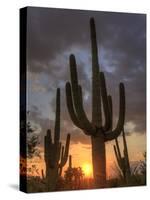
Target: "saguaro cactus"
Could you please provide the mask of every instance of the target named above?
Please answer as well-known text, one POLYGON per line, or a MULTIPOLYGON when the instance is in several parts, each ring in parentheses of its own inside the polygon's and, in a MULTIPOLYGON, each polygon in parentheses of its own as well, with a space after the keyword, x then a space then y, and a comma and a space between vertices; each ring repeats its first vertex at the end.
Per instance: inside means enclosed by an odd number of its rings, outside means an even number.
POLYGON ((67 135, 66 143, 65 148, 61 144, 59 140, 60 140, 60 89, 57 89, 56 104, 56 117, 55 122, 54 137, 54 141, 52 141, 51 131, 49 128, 47 131, 47 135, 45 136, 44 151, 44 155, 46 166, 46 181, 47 189, 48 191, 52 191, 55 190, 56 185, 58 178, 61 174, 63 166, 66 164, 68 158, 70 139, 70 134, 67 135))
POLYGON ((69 169, 72 169, 72 155, 69 155, 69 169))
POLYGON ((99 71, 98 55, 98 51, 96 37, 95 23, 93 18, 91 18, 90 21, 91 40, 92 56, 92 121, 89 121, 84 110, 83 105, 82 89, 78 82, 77 70, 76 65, 76 60, 74 54, 70 55, 70 65, 71 83, 69 82, 66 83, 66 93, 67 105, 70 116, 74 124, 78 127, 83 130, 86 135, 91 136, 92 150, 93 173, 96 187, 106 187, 106 161, 105 142, 112 140, 118 137, 122 129, 124 124, 125 114, 125 91, 123 83, 119 83, 120 98, 119 117, 116 128, 112 131, 112 101, 111 96, 107 94, 107 92, 105 80, 104 73, 99 71), (105 119, 103 124, 102 122, 102 106, 103 105, 104 117, 105 119))
POLYGON ((128 153, 127 143, 126 141, 124 129, 123 129, 122 133, 123 139, 123 156, 121 156, 121 153, 117 137, 115 140, 116 145, 114 145, 114 151, 118 165, 121 171, 125 182, 128 183, 129 183, 129 181, 131 174, 130 165, 128 153))

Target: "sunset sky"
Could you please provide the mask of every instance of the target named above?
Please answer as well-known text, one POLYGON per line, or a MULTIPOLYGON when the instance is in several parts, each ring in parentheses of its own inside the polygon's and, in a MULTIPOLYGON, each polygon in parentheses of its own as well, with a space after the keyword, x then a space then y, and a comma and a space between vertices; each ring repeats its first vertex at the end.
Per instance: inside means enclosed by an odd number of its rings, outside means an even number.
MULTIPOLYGON (((90 17, 94 17, 95 19, 99 52, 99 58, 100 70, 104 72, 109 93, 112 95, 114 115, 113 116, 115 128, 118 112, 118 99, 119 101, 118 86, 119 82, 124 82, 126 91, 126 106, 125 129, 129 150, 130 161, 135 161, 142 159, 142 155, 146 149, 146 67, 146 16, 142 14, 116 13, 57 9, 39 8, 35 8, 29 7, 27 17, 28 17, 27 32, 27 66, 28 64, 27 88, 28 92, 27 97, 28 109, 30 112, 29 119, 32 123, 40 137, 41 141, 40 147, 43 151, 43 141, 46 130, 50 128, 53 132, 54 127, 56 90, 59 86, 61 89, 61 141, 65 140, 67 133, 71 133, 71 142, 70 153, 73 157, 73 166, 82 166, 85 164, 91 164, 91 153, 90 138, 84 134, 79 128, 75 127, 70 118, 66 107, 65 88, 66 81, 70 80, 69 71, 69 55, 73 53, 76 57, 79 80, 82 86, 84 97, 84 108, 90 120, 91 118, 91 57, 90 34, 89 21, 90 17)), ((111 168, 115 161, 113 149, 113 141, 106 144, 107 152, 108 176, 111 176, 112 170, 111 168)), ((121 137, 119 140, 121 145, 121 137)))

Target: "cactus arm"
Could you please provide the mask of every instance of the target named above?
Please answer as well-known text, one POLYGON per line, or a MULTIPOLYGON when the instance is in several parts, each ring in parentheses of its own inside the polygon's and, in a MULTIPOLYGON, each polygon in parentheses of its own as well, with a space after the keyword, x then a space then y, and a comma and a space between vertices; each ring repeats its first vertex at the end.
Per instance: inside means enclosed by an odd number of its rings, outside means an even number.
POLYGON ((54 163, 55 168, 57 165, 58 167, 58 163, 60 158, 61 147, 61 143, 59 142, 60 143, 54 144, 53 143, 54 149, 52 153, 54 154, 50 157, 52 157, 52 161, 50 162, 54 163))
POLYGON ((96 32, 95 23, 93 18, 91 18, 90 21, 90 29, 91 41, 91 45, 92 63, 92 123, 97 127, 101 127, 102 123, 101 103, 100 92, 99 81, 99 71, 98 54, 97 41, 96 36, 96 32))
POLYGON ((71 118, 74 124, 81 129, 83 129, 83 126, 82 128, 81 124, 78 119, 75 112, 73 105, 72 94, 71 90, 71 86, 69 82, 67 82, 66 85, 66 98, 68 110, 71 118))
POLYGON ((119 84, 120 92, 120 102, 119 115, 119 119, 117 124, 116 131, 118 131, 120 135, 121 130, 123 129, 125 118, 125 88, 123 83, 121 83, 119 84))
POLYGON ((95 25, 94 18, 91 18, 90 21, 90 27, 91 41, 91 47, 92 53, 91 51, 92 55, 92 65, 96 66, 95 67, 95 71, 98 72, 99 72, 99 68, 98 57, 98 50, 97 45, 96 30, 95 25))
POLYGON ((54 143, 59 143, 60 135, 60 90, 58 87, 56 97, 56 113, 55 122, 54 137, 54 143))
POLYGON ((71 170, 72 166, 72 157, 73 156, 69 155, 69 167, 71 170))
POLYGON ((44 138, 44 154, 46 162, 48 162, 48 150, 50 146, 51 144, 52 146, 52 142, 51 131, 49 128, 47 131, 47 134, 44 138))
MULTIPOLYGON (((78 86, 79 98, 79 103, 82 104, 82 108, 83 107, 83 103, 82 92, 82 88, 79 84, 78 86)), ((82 128, 80 129, 83 129, 84 133, 89 136, 91 136, 91 132, 90 132, 86 129, 82 128)), ((80 126, 81 126, 81 125, 80 124, 80 126)))
POLYGON ((120 100, 119 117, 117 125, 115 130, 108 132, 106 132, 105 136, 105 140, 106 142, 114 139, 118 137, 122 130, 124 125, 125 115, 125 89, 123 83, 120 83, 119 87, 120 93, 120 100))
POLYGON ((114 151, 116 158, 117 162, 120 168, 120 161, 121 161, 118 154, 117 150, 115 145, 112 147, 114 147, 114 151))
POLYGON ((127 146, 125 135, 124 131, 124 127, 122 131, 123 133, 123 144, 124 148, 123 152, 124 156, 122 158, 121 155, 119 146, 118 141, 119 140, 115 139, 116 144, 115 149, 116 147, 116 151, 115 153, 118 164, 118 166, 119 166, 121 170, 125 181, 128 182, 131 174, 130 166, 129 161, 127 146), (117 156, 116 154, 117 151, 117 156), (117 157, 118 155, 118 159, 117 157))
POLYGON ((63 159, 63 167, 66 163, 68 158, 69 149, 70 143, 70 134, 67 134, 67 138, 66 141, 64 154, 63 159))
POLYGON ((62 173, 62 171, 63 167, 61 165, 58 170, 58 176, 61 177, 62 173))
POLYGON ((123 131, 123 137, 124 151, 125 165, 126 165, 128 176, 132 175, 131 174, 130 165, 128 151, 126 139, 124 129, 124 127, 122 133, 123 131))
POLYGON ((108 100, 109 108, 110 122, 110 130, 112 130, 113 124, 113 111, 112 102, 112 98, 109 94, 108 96, 108 100))
POLYGON ((78 85, 79 100, 80 104, 82 104, 82 108, 83 106, 83 100, 82 93, 82 89, 81 85, 78 85))
POLYGON ((61 154, 61 145, 62 147, 61 142, 59 142, 56 146, 55 144, 56 148, 56 152, 55 150, 56 154, 55 159, 55 165, 58 166, 59 164, 59 162, 61 154))
POLYGON ((129 161, 129 159, 128 155, 127 142, 126 141, 124 129, 123 128, 122 134, 123 132, 123 140, 124 148, 124 152, 125 158, 126 156, 129 161))
MULTIPOLYGON (((61 151, 61 158, 60 162, 61 164, 63 159, 64 153, 64 146, 62 146, 61 151)), ((59 165, 59 172, 58 173, 60 177, 62 173, 62 170, 63 166, 61 165, 59 165)))
POLYGON ((86 132, 90 134, 94 132, 95 130, 94 128, 89 121, 85 113, 83 108, 83 104, 79 101, 83 98, 79 97, 79 88, 77 75, 76 64, 75 57, 76 56, 72 55, 70 57, 70 66, 71 78, 71 82, 73 98, 74 105, 78 118, 78 119, 81 123, 82 125, 83 123, 83 127, 86 132))
POLYGON ((70 56, 70 71, 71 83, 73 94, 73 98, 75 106, 75 108, 78 101, 78 94, 79 96, 78 91, 78 80, 77 69, 75 56, 72 54, 70 56))
POLYGON ((118 139, 116 138, 115 140, 117 153, 118 153, 119 160, 121 160, 121 154, 119 146, 118 139))
POLYGON ((67 136, 65 148, 65 152, 64 150, 64 146, 62 146, 61 157, 61 159, 59 165, 59 173, 58 171, 59 176, 61 176, 63 167, 66 163, 68 158, 69 151, 70 139, 70 134, 67 135, 67 136))
POLYGON ((116 158, 118 165, 123 172, 123 167, 124 163, 123 165, 123 159, 125 159, 121 157, 121 154, 118 141, 117 138, 115 139, 116 147, 114 144, 114 150, 116 158))
POLYGON ((46 137, 48 136, 45 136, 44 139, 44 157, 46 164, 47 162, 47 141, 46 137))
POLYGON ((42 168, 41 173, 41 175, 43 179, 45 179, 44 170, 42 168))
POLYGON ((67 137, 65 146, 65 150, 63 154, 63 158, 61 159, 60 166, 64 166, 66 164, 68 157, 69 150, 70 140, 70 134, 67 134, 67 137))
POLYGON ((61 161, 59 162, 62 162, 64 155, 64 146, 62 146, 61 151, 61 161))
POLYGON ((104 111, 105 120, 105 124, 103 128, 104 131, 108 131, 111 127, 111 122, 109 109, 109 105, 107 93, 106 84, 104 74, 103 72, 100 72, 100 86, 102 99, 104 111))

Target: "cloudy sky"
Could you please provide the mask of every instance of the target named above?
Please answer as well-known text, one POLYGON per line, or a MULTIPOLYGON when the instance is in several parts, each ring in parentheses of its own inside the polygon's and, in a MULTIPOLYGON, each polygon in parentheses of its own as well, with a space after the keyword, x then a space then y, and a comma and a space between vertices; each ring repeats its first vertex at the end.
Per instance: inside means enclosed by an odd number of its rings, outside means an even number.
MULTIPOLYGON (((66 81, 70 80, 69 71, 69 55, 73 53, 76 57, 79 78, 84 94, 84 107, 90 120, 91 118, 91 55, 89 17, 94 17, 96 25, 97 39, 99 51, 99 58, 100 70, 104 72, 107 83, 107 87, 113 99, 114 121, 114 128, 118 115, 118 86, 119 82, 124 82, 126 91, 126 110, 125 129, 128 134, 127 138, 129 142, 131 158, 135 160, 132 155, 141 152, 145 151, 145 142, 146 124, 145 126, 146 101, 146 16, 143 14, 118 13, 90 11, 71 10, 42 8, 28 8, 27 41, 28 89, 28 110, 30 110, 29 120, 33 122, 37 129, 42 141, 47 129, 51 127, 52 131, 54 126, 56 89, 59 87, 61 88, 61 139, 64 140, 69 131, 71 134, 71 150, 76 158, 80 157, 78 148, 82 148, 84 153, 90 154, 90 138, 84 135, 78 128, 74 126, 69 116, 66 105, 65 92, 65 85, 66 81)), ((112 145, 108 143, 108 151, 111 155, 112 145)))

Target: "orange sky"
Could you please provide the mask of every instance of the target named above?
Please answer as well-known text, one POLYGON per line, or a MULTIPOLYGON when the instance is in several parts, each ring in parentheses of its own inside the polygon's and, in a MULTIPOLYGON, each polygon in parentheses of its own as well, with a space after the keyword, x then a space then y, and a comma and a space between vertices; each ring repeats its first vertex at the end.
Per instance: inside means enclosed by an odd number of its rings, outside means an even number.
MULTIPOLYGON (((70 152, 68 153, 72 155, 72 166, 75 167, 79 167, 79 166, 83 167, 83 165, 87 164, 91 165, 92 164, 91 151, 90 145, 85 145, 81 143, 73 144, 71 142, 70 148, 70 152)), ((146 139, 144 134, 138 135, 133 133, 132 136, 128 136, 126 137, 129 151, 129 155, 130 161, 138 161, 143 159, 143 154, 146 148, 146 139)), ((110 143, 106 144, 107 160, 107 178, 115 176, 114 165, 114 164, 116 161, 114 156, 113 147, 114 142, 108 142, 110 143)), ((39 170, 40 175, 41 173, 41 169, 44 169, 45 171, 45 164, 43 158, 43 153, 41 154, 43 159, 36 158, 28 160, 28 167, 35 164, 39 170)), ((122 138, 123 137, 119 138, 119 143, 122 148, 122 138)), ((63 169, 65 171, 68 166, 68 162, 63 169)), ((44 148, 41 148, 41 152, 43 152, 43 149, 44 148)), ((89 139, 89 144, 90 142, 90 137, 89 139)))

